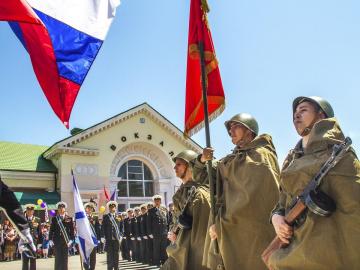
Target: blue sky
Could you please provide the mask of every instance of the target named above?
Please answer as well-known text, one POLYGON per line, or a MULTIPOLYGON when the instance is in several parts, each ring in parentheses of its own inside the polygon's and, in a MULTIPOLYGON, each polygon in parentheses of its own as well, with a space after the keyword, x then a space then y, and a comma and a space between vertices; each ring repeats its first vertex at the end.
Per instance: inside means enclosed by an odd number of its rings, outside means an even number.
MULTIPOLYGON (((330 101, 345 134, 351 136, 359 153, 360 144, 360 126, 358 122, 360 93, 360 2, 328 0, 309 1, 267 0, 208 0, 211 8, 209 19, 226 96, 226 108, 223 114, 211 124, 211 137, 216 157, 222 157, 233 147, 223 125, 224 121, 239 112, 248 112, 256 117, 260 126, 260 133, 268 133, 272 135, 281 161, 299 139, 292 126, 291 104, 293 99, 300 95, 314 95, 323 96, 330 101)), ((189 0, 158 0, 154 1, 138 0, 123 0, 117 11, 117 15, 101 50, 83 85, 74 107, 70 121, 71 127, 85 128, 146 101, 182 130, 184 123, 185 79, 189 5, 189 0)), ((45 145, 49 145, 69 135, 69 131, 58 120, 45 99, 33 72, 29 57, 6 23, 0 23, 0 71, 1 77, 0 140, 45 145)), ((206 145, 203 131, 192 138, 202 145, 206 145)))

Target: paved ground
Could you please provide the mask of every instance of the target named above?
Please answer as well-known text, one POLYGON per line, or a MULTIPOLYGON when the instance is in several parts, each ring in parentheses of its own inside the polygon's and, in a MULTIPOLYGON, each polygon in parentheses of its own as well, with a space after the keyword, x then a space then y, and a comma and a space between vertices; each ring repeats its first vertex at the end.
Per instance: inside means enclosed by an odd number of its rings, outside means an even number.
MULTIPOLYGON (((120 269, 123 270, 154 270, 159 268, 152 266, 145 265, 134 262, 122 261, 121 259, 120 264, 120 269)), ((37 259, 37 270, 54 270, 54 258, 47 259, 37 259)), ((22 265, 20 260, 16 261, 8 262, 0 262, 0 270, 21 270, 22 265)), ((79 256, 70 256, 69 259, 69 270, 81 270, 80 261, 79 256)), ((106 270, 106 254, 97 254, 97 259, 96 270, 106 270)))

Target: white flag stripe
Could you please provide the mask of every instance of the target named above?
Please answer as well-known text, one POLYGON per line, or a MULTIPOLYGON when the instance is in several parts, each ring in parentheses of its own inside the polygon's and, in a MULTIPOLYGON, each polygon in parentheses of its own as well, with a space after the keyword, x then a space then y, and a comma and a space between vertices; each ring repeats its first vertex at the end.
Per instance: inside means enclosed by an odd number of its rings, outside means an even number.
POLYGON ((104 40, 115 14, 116 7, 120 5, 120 0, 67 0, 27 0, 31 7, 36 9, 55 19, 56 19, 80 31, 100 40, 104 40))
POLYGON ((82 258, 85 263, 89 264, 89 259, 91 251, 92 253, 93 248, 97 246, 97 241, 96 237, 91 229, 89 221, 86 216, 85 211, 74 175, 73 175, 73 189, 74 199, 75 219, 76 223, 77 235, 79 239, 79 247, 82 258))

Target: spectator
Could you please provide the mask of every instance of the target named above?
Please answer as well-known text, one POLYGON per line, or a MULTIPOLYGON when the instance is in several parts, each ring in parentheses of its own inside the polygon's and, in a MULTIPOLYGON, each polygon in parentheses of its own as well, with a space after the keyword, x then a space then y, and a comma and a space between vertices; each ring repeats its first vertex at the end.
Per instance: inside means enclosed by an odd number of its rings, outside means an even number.
POLYGON ((42 244, 42 250, 44 258, 46 259, 48 258, 49 246, 49 234, 48 225, 46 224, 43 229, 42 232, 43 239, 42 244))
POLYGON ((8 261, 12 261, 14 258, 15 253, 16 249, 16 241, 17 235, 14 228, 13 227, 10 223, 5 231, 5 256, 7 260, 8 261))

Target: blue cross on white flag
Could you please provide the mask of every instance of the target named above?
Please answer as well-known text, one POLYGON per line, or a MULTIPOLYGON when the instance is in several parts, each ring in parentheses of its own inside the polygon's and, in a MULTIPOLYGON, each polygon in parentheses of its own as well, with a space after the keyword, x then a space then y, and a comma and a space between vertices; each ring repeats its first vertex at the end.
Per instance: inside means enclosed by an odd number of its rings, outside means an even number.
POLYGON ((89 265, 89 261, 90 255, 92 251, 98 244, 97 238, 94 234, 93 230, 91 229, 89 221, 85 213, 85 211, 78 188, 73 172, 72 171, 73 183, 73 191, 74 199, 75 217, 77 234, 79 241, 79 247, 83 262, 89 265))

